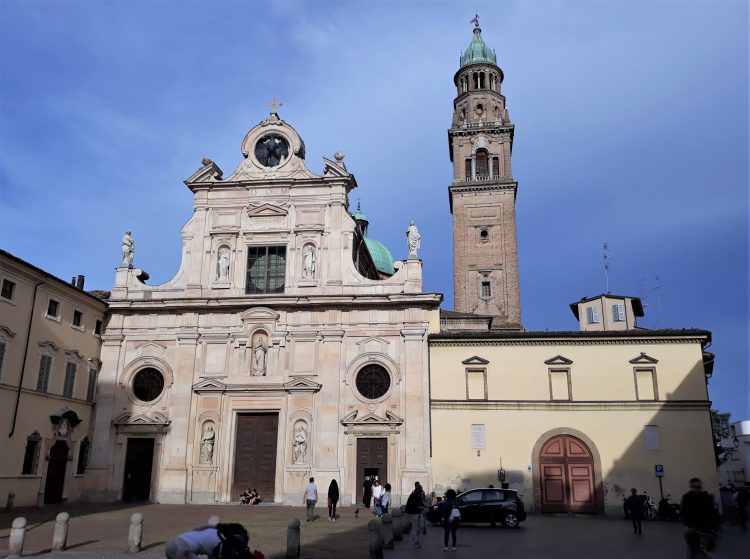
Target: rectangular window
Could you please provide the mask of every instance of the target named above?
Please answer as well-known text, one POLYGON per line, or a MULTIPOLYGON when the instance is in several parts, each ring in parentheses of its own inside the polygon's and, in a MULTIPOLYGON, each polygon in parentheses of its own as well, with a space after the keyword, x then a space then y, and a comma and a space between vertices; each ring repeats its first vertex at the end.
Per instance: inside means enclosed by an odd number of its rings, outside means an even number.
POLYGON ((82 327, 83 325, 83 315, 82 311, 74 310, 72 324, 77 327, 82 327))
POLYGON ((492 173, 495 178, 499 177, 500 173, 499 168, 499 158, 497 157, 493 157, 492 162, 492 173))
POLYGON ((12 300, 14 296, 16 284, 9 280, 3 278, 2 284, 2 288, 0 293, 0 297, 8 300, 12 300))
POLYGON ((569 374, 569 370, 550 370, 549 373, 550 395, 551 400, 561 400, 565 401, 571 399, 570 391, 569 374))
POLYGON ((266 246, 262 247, 248 246, 248 259, 246 289, 246 294, 264 294, 283 293, 284 289, 286 266, 286 246, 266 246))
POLYGON ((491 298, 491 282, 489 281, 482 281, 481 284, 481 296, 483 299, 487 299, 491 298))
POLYGON ((36 390, 43 392, 47 392, 51 366, 52 362, 52 357, 45 355, 41 355, 38 376, 37 385, 36 390))
POLYGON ((644 428, 644 445, 646 450, 659 450, 660 446, 659 441, 659 435, 658 426, 654 425, 645 425, 644 428))
POLYGON ((59 302, 55 300, 50 299, 48 303, 47 313, 46 313, 48 317, 55 318, 59 318, 59 302))
POLYGON ((24 459, 22 467, 22 475, 29 475, 36 474, 37 470, 37 459, 39 440, 31 438, 27 440, 24 455, 24 459))
POLYGON ((467 180, 471 180, 472 176, 472 161, 470 158, 466 158, 468 159, 465 159, 465 179, 467 180))
POLYGON ((77 367, 75 363, 68 362, 66 366, 66 370, 65 374, 63 390, 63 396, 67 397, 72 398, 73 396, 75 381, 76 371, 77 367))
POLYGON ((587 307, 586 312, 587 310, 587 323, 592 324, 599 323, 599 312, 597 308, 593 307, 587 307))
POLYGON ((94 334, 97 335, 101 335, 102 321, 100 320, 96 320, 94 330, 94 334))
POLYGON ((480 450, 485 448, 485 424, 472 424, 471 429, 471 435, 472 449, 476 449, 480 450))
POLYGON ((97 370, 93 368, 89 368, 89 374, 87 388, 86 400, 90 402, 94 402, 95 395, 97 375, 97 370))
POLYGON ((613 320, 616 322, 624 321, 625 319, 624 304, 616 304, 612 306, 613 320))
POLYGON ((634 374, 635 374, 636 396, 636 400, 649 400, 653 401, 658 399, 656 387, 656 378, 654 369, 635 369, 634 374))
POLYGON ((6 345, 4 342, 0 342, 0 378, 2 378, 2 375, 4 358, 6 350, 6 345))
POLYGON ((467 399, 472 400, 483 400, 487 399, 486 388, 486 372, 483 370, 469 370, 466 372, 467 378, 467 399))

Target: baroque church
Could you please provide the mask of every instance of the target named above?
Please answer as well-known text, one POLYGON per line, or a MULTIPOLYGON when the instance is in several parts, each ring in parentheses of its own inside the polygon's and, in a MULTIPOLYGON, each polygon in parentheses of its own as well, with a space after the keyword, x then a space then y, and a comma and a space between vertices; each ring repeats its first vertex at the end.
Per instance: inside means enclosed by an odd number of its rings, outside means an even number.
MULTIPOLYGON (((94 418, 85 417, 61 439, 56 430, 44 448, 62 440, 70 460, 81 458, 86 437, 83 479, 60 490, 66 498, 96 501, 147 500, 163 503, 235 502, 243 490, 256 487, 267 502, 297 504, 311 475, 322 488, 336 478, 345 504, 359 503, 364 476, 376 476, 392 485, 395 503, 404 501, 416 482, 437 492, 506 483, 523 495, 528 509, 545 512, 620 512, 624 491, 634 486, 656 492, 655 464, 667 473, 663 484, 675 495, 694 474, 711 484, 715 478, 707 386, 713 356, 706 351, 712 335, 704 330, 645 330, 636 325, 643 311, 639 298, 605 294, 584 298, 570 305, 581 329, 569 332, 530 332, 522 327, 515 215, 517 188, 511 165, 514 130, 501 88, 504 75, 476 20, 471 41, 459 61, 448 141, 454 173, 446 178, 453 221, 455 311, 441 310, 442 294, 424 292, 418 224, 404 224, 407 240, 400 260, 369 234, 367 217, 349 201, 357 182, 339 153, 323 162, 321 175, 308 169, 303 139, 275 108, 242 139, 240 165, 228 176, 209 158, 185 183, 194 195, 194 213, 182 230, 182 262, 174 278, 162 285, 147 285, 148 274, 137 267, 131 234, 126 234, 101 336, 94 418)), ((43 477, 48 466, 41 459, 39 473, 43 477)))

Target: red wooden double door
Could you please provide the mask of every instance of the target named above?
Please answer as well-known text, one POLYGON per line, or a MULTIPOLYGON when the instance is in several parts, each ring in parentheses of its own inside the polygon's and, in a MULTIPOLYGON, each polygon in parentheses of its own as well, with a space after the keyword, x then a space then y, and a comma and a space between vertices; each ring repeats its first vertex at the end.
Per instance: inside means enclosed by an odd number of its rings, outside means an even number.
POLYGON ((545 443, 540 452, 541 488, 542 497, 541 504, 542 512, 558 512, 591 513, 597 512, 596 503, 593 456, 590 450, 583 441, 568 435, 561 435, 551 439, 545 443))

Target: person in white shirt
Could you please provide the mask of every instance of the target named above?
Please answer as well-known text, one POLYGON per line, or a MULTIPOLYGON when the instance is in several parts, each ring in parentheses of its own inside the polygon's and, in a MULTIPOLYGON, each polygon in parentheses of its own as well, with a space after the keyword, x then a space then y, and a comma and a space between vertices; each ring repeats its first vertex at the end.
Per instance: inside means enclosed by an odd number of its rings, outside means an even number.
POLYGON ((306 505, 306 522, 312 522, 314 519, 314 508, 317 501, 318 497, 317 487, 314 482, 314 478, 310 476, 309 482, 306 488, 303 499, 306 505))
POLYGON ((372 500, 371 507, 373 511, 373 514, 377 514, 375 507, 383 493, 383 488, 380 484, 379 480, 375 479, 373 482, 372 491, 372 500))

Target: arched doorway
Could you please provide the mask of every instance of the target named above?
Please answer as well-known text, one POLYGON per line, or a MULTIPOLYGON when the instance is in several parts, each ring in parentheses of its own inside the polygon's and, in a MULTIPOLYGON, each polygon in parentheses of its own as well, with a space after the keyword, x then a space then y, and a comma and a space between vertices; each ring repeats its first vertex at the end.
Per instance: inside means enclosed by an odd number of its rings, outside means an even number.
POLYGON ((44 497, 44 504, 50 504, 62 502, 68 454, 68 444, 64 441, 58 440, 50 450, 45 486, 44 497))
POLYGON ((540 486, 541 492, 541 512, 558 512, 591 513, 597 512, 597 502, 593 455, 587 444, 580 439, 570 435, 565 434, 552 437, 543 444, 539 453, 540 486))

